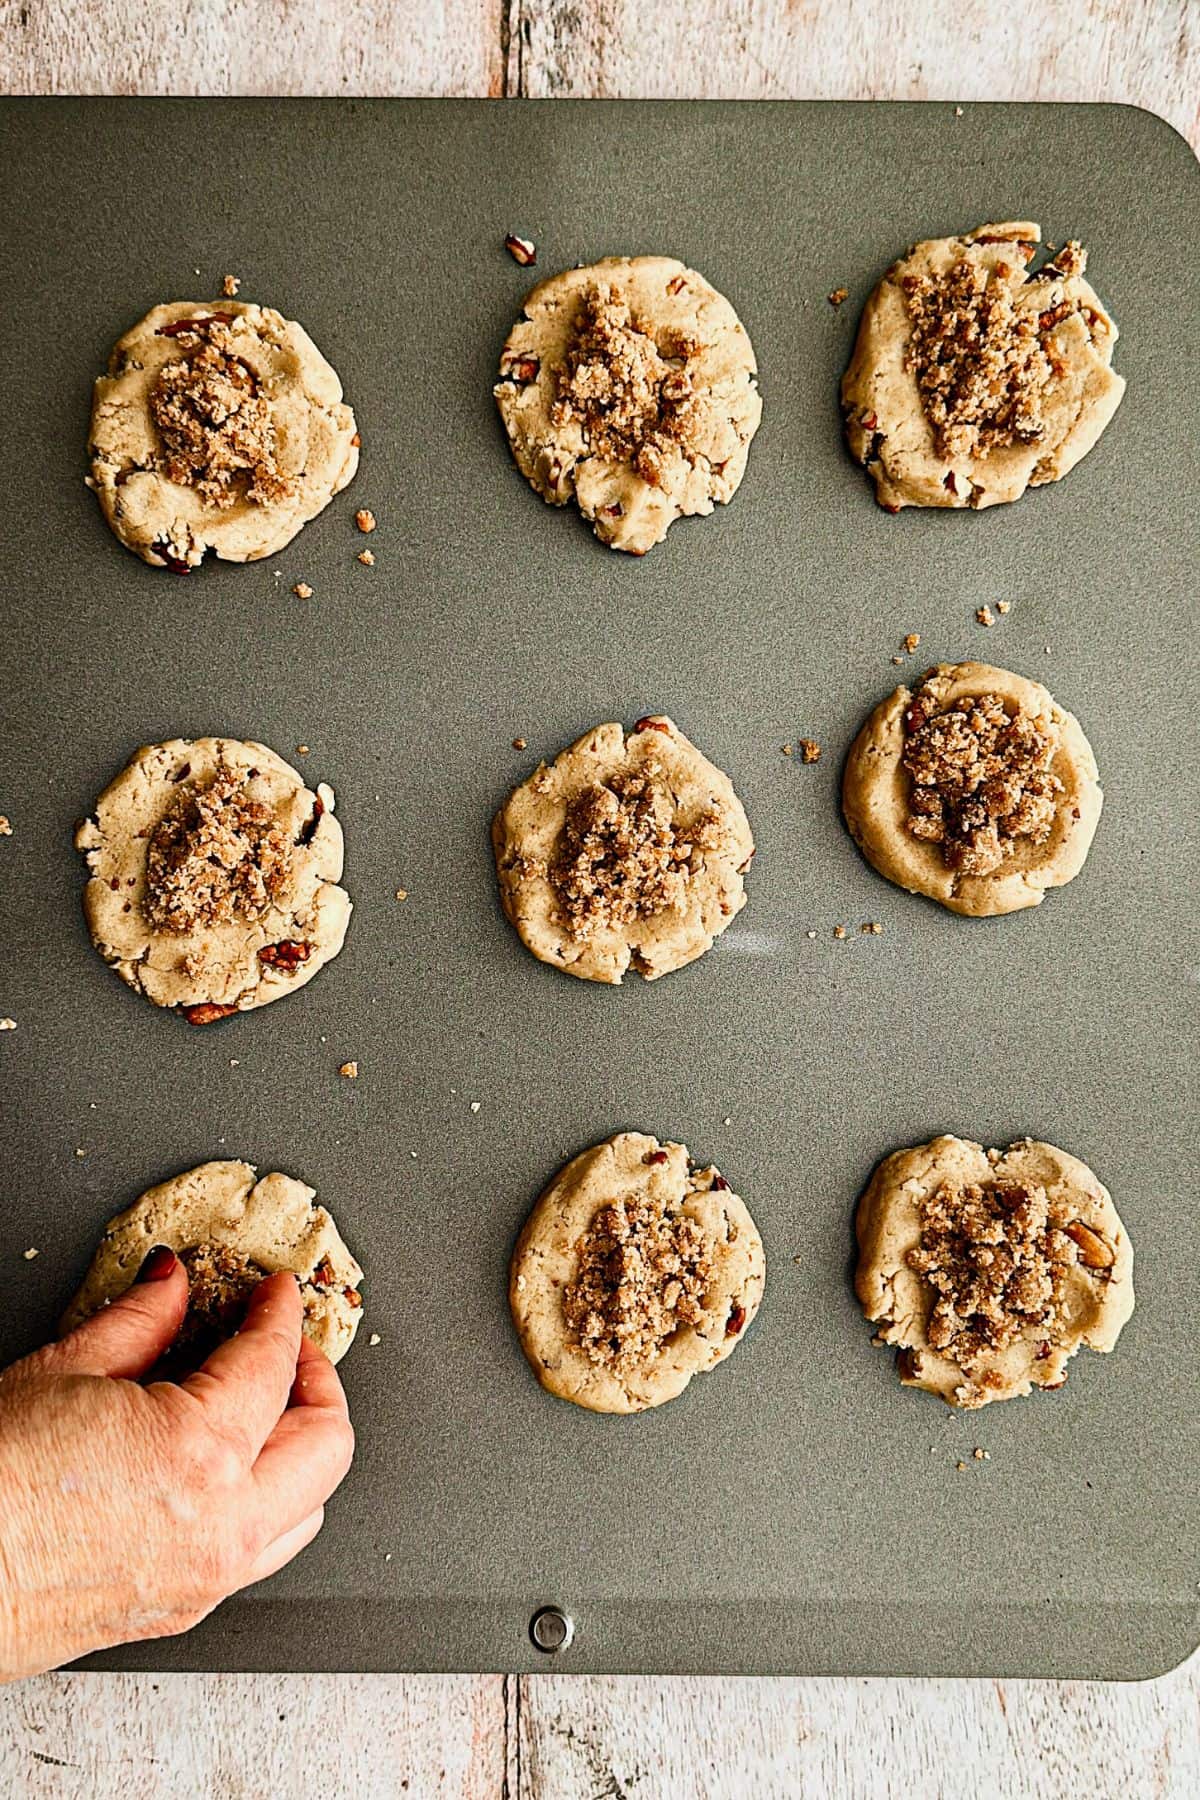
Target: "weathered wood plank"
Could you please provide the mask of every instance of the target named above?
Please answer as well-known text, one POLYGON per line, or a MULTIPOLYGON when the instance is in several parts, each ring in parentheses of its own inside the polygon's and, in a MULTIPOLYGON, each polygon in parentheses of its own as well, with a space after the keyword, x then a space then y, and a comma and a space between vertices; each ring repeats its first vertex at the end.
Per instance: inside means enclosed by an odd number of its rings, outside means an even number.
POLYGON ((1195 146, 1200 145, 1200 17, 1194 0, 1040 0, 1039 4, 997 5, 993 0, 839 0, 693 0, 687 5, 646 5, 643 0, 593 0, 568 6, 537 0, 509 0, 509 42, 521 50, 509 57, 509 89, 531 96, 818 98, 1117 100, 1146 106, 1168 118, 1195 146))
POLYGON ((505 1778, 504 1677, 429 1677, 65 1675, 38 1678, 0 1691, 0 1792, 9 1800, 279 1800, 297 1796, 363 1796, 373 1800, 500 1800, 505 1778))
POLYGON ((208 95, 302 94, 311 95, 499 95, 504 91, 503 22, 505 0, 439 0, 396 4, 389 0, 187 0, 175 5, 137 0, 0 0, 0 92, 208 95))
POLYGON ((845 1680, 750 1680, 533 1677, 525 1679, 521 1715, 522 1800, 739 1800, 795 1800, 807 1796, 845 1800, 912 1800, 912 1796, 1003 1796, 1003 1800, 1192 1800, 1200 1790, 1200 1742, 1195 1665, 1147 1684, 845 1680))

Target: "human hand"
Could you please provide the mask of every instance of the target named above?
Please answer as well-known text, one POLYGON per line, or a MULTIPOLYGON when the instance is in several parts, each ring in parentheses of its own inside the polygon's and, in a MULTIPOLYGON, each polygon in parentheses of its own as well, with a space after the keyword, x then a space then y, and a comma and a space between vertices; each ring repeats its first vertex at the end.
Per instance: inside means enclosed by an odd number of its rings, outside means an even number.
POLYGON ((0 1681, 34 1673, 111 1644, 186 1632, 230 1594, 277 1571, 310 1542, 322 1525, 324 1503, 349 1468, 354 1442, 343 1390, 330 1362, 301 1334, 302 1304, 295 1278, 281 1273, 262 1280, 251 1298, 243 1327, 184 1382, 137 1385, 174 1339, 187 1308, 187 1275, 172 1251, 152 1250, 129 1292, 67 1336, 0 1372, 0 1681))

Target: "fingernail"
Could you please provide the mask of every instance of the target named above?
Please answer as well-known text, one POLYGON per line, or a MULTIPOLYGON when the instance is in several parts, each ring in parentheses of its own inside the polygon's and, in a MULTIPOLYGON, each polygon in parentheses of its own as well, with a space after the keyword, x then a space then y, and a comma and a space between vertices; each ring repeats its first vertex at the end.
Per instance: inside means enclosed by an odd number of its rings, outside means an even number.
POLYGON ((174 1251, 167 1245, 157 1245, 149 1252, 140 1267, 134 1281, 135 1285, 164 1280, 170 1276, 176 1265, 177 1259, 174 1251))

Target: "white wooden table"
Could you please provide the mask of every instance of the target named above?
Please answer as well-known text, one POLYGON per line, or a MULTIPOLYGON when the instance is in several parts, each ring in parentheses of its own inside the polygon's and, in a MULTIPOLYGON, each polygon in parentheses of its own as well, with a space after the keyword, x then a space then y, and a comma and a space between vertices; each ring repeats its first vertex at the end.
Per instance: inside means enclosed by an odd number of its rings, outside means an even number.
MULTIPOLYGON (((750 1680, 539 1677, 247 1677, 49 1676, 0 1692, 0 1795, 5 1800, 229 1800, 297 1795, 536 1800, 782 1800, 782 1796, 1046 1800, 1200 1796, 1200 1655, 1182 1670, 1149 1685, 794 1679, 750 1680)), ((1200 145, 1200 0, 742 0, 407 0, 176 0, 0 0, 0 92, 372 94, 1121 100, 1151 108, 1200 145)))

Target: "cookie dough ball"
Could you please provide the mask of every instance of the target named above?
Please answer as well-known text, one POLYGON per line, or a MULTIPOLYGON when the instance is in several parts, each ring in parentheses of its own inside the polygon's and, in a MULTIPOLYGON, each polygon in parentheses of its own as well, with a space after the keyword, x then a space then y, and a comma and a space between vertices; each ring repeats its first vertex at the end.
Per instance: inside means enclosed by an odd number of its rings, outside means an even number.
POLYGON ((879 1164, 857 1211, 858 1266, 855 1287, 867 1319, 879 1325, 876 1342, 900 1346, 897 1364, 902 1383, 927 1389, 957 1407, 974 1408, 1066 1382, 1068 1362, 1081 1345, 1110 1352, 1133 1309, 1132 1250, 1109 1193, 1084 1163, 1050 1144, 1025 1139, 1000 1152, 945 1134, 926 1144, 896 1152, 879 1164))
POLYGON ((1041 240, 1037 224, 1010 222, 982 226, 966 236, 925 241, 891 266, 867 302, 841 391, 849 448, 874 478, 878 502, 894 514, 906 505, 981 508, 1018 499, 1027 488, 1060 479, 1094 446, 1120 402, 1126 384, 1110 367, 1118 328, 1083 275, 1087 252, 1071 241, 1038 271, 1027 271, 1041 240))
POLYGON ((189 1310, 171 1354, 198 1364, 215 1344, 238 1328, 251 1292, 264 1276, 286 1270, 298 1277, 304 1306, 304 1334, 336 1364, 350 1347, 362 1315, 362 1271, 344 1243, 329 1212, 316 1202, 315 1190, 290 1176, 275 1172, 257 1179, 253 1166, 236 1160, 210 1161, 147 1190, 130 1208, 109 1221, 82 1286, 62 1319, 62 1331, 68 1331, 128 1290, 149 1250, 160 1243, 175 1250, 189 1277, 189 1310))
POLYGON ((749 1212, 715 1168, 694 1169, 685 1146, 638 1133, 621 1133, 583 1152, 560 1170, 536 1203, 517 1241, 510 1270, 510 1306, 522 1348, 544 1388, 597 1413, 634 1413, 679 1396, 694 1374, 711 1369, 733 1351, 758 1310, 766 1275, 763 1244, 749 1212))
POLYGON ((1100 816, 1102 799, 1094 756, 1076 718, 1061 709, 1042 685, 988 664, 966 663, 930 669, 915 693, 902 686, 873 711, 854 742, 843 775, 843 810, 849 829, 873 867, 902 888, 931 897, 953 911, 970 915, 1001 914, 1040 904, 1047 889, 1067 884, 1083 867, 1100 816))
POLYGON ((675 518, 709 513, 738 490, 761 415, 754 352, 731 304, 698 273, 667 257, 608 258, 552 276, 532 289, 503 349, 495 394, 517 464, 536 491, 553 506, 574 500, 603 543, 638 556, 663 539, 675 518))
POLYGON ((342 886, 343 840, 329 786, 310 792, 299 773, 264 745, 205 737, 144 747, 100 796, 93 814, 78 827, 75 841, 89 868, 83 903, 93 943, 122 979, 157 1005, 178 1008, 195 1025, 264 1005, 304 985, 341 950, 352 907, 342 886))
POLYGON ((357 467, 359 435, 336 374, 300 325, 258 305, 225 300, 216 303, 178 302, 157 306, 116 343, 107 374, 96 381, 89 444, 92 487, 116 536, 148 563, 185 573, 211 551, 224 560, 243 562, 263 558, 281 549, 351 481, 357 467))
POLYGON ((540 959, 583 979, 619 984, 630 965, 648 981, 681 967, 704 954, 745 904, 743 876, 755 849, 744 810, 728 778, 711 764, 664 714, 640 719, 628 734, 615 722, 596 727, 516 789, 495 817, 492 832, 502 905, 526 946, 540 959))

